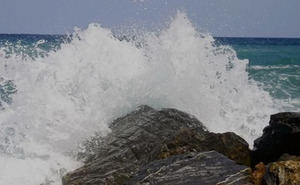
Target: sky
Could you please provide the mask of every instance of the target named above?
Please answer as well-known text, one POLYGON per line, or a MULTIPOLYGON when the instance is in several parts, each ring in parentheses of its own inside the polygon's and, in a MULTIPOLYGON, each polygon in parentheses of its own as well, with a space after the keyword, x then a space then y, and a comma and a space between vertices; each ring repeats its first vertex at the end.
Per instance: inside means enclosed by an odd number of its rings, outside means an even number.
POLYGON ((153 31, 162 27, 175 15, 178 10, 185 12, 198 30, 208 32, 215 36, 246 37, 295 37, 300 38, 300 0, 0 0, 0 33, 10 33, 57 34, 70 33, 75 27, 86 28, 89 23, 98 23, 105 27, 115 30, 127 27, 141 28, 153 31))

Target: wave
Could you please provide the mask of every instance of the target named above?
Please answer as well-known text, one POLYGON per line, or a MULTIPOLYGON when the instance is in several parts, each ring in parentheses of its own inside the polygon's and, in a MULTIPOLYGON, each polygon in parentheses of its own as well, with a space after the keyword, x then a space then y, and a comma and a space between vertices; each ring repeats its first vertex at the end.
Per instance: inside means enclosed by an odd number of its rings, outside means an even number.
POLYGON ((299 69, 300 67, 300 65, 278 65, 274 66, 270 65, 266 66, 257 65, 253 65, 249 67, 250 69, 257 70, 266 70, 281 69, 291 69, 289 68, 295 69, 299 69))
POLYGON ((228 46, 217 45, 211 35, 198 32, 183 12, 178 12, 166 28, 158 32, 145 32, 134 40, 121 40, 115 37, 111 31, 96 24, 90 24, 86 30, 76 30, 70 42, 61 44, 60 49, 48 52, 46 56, 33 59, 12 55, 8 57, 0 56, 0 73, 3 78, 12 80, 18 91, 12 95, 12 104, 6 104, 0 114, 0 158, 1 168, 0 180, 1 184, 16 184, 31 185, 50 181, 54 184, 60 184, 60 175, 57 171, 71 170, 80 164, 72 158, 72 152, 77 150, 77 146, 83 139, 97 131, 104 135, 110 131, 107 124, 114 119, 131 111, 141 104, 147 104, 155 108, 170 107, 182 110, 194 115, 205 124, 210 131, 219 132, 233 131, 240 135, 250 143, 261 133, 263 127, 268 123, 269 115, 280 110, 276 105, 270 95, 256 84, 254 80, 249 80, 247 69, 248 60, 238 60, 235 50, 228 46))

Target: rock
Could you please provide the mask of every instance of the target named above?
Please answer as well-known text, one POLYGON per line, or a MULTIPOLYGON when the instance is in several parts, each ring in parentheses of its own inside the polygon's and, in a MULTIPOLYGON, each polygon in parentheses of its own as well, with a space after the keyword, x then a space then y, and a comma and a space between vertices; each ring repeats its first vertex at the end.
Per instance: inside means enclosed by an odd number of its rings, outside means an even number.
POLYGON ((255 169, 253 173, 252 174, 253 181, 254 185, 262 185, 263 179, 264 176, 266 172, 266 168, 264 164, 264 163, 261 162, 259 163, 255 166, 255 169))
POLYGON ((223 155, 214 151, 209 151, 211 152, 194 153, 189 154, 172 156, 166 159, 154 161, 140 169, 135 176, 130 179, 125 185, 148 185, 152 184, 167 185, 183 185, 187 184, 191 185, 195 184, 208 185, 218 184, 220 185, 231 184, 239 185, 252 184, 250 176, 249 169, 247 166, 237 165, 234 161, 230 160, 223 155))
POLYGON ((266 174, 264 177, 265 184, 270 185, 299 185, 300 183, 300 157, 290 156, 283 156, 279 161, 268 164, 266 174))
POLYGON ((190 115, 175 109, 163 109, 158 111, 148 106, 141 106, 135 111, 127 115, 112 122, 110 126, 112 132, 107 136, 103 138, 94 138, 87 142, 86 152, 79 156, 84 156, 85 162, 84 166, 74 171, 69 173, 63 177, 63 185, 110 184, 123 184, 133 176, 139 168, 155 160, 168 158, 174 155, 214 150, 224 154, 242 164, 249 164, 249 153, 248 144, 241 138, 233 133, 217 134, 208 132, 201 122, 194 117, 190 115))
POLYGON ((285 112, 272 115, 268 126, 264 128, 262 136, 254 141, 254 150, 252 153, 252 166, 260 162, 264 162, 265 164, 276 161, 283 153, 287 153, 293 155, 300 155, 300 112, 296 113, 297 112, 285 112))
POLYGON ((219 134, 208 132, 203 132, 199 135, 196 131, 189 129, 181 129, 175 136, 168 141, 164 143, 162 150, 159 157, 161 160, 168 157, 174 155, 182 154, 190 152, 197 152, 214 150, 220 153, 224 154, 224 155, 240 164, 250 166, 250 152, 248 147, 248 143, 234 133, 230 132, 219 134))
POLYGON ((151 161, 156 159, 162 146, 162 141, 166 140, 176 134, 176 132, 182 128, 191 128, 196 130, 200 133, 204 132, 205 128, 202 123, 195 118, 183 112, 173 109, 165 109, 158 111, 148 106, 141 106, 135 111, 127 115, 112 122, 110 126, 112 132, 107 136, 98 142, 89 143, 87 150, 89 153, 84 154, 86 162, 84 166, 68 174, 63 177, 63 184, 68 185, 102 184, 122 184, 141 166, 146 164, 151 161))

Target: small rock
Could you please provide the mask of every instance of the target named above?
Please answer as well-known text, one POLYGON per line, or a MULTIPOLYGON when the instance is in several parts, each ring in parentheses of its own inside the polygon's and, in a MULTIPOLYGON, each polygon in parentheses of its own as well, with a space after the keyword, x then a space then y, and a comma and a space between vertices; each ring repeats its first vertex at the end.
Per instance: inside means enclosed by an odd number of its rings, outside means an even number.
POLYGON ((266 168, 264 164, 264 163, 261 162, 259 163, 255 166, 255 169, 253 173, 252 174, 253 181, 254 185, 262 185, 263 179, 264 176, 266 172, 266 168))
POLYGON ((264 180, 267 185, 299 185, 300 183, 300 157, 293 156, 287 157, 289 156, 283 156, 279 161, 268 164, 266 174, 264 177, 264 180))

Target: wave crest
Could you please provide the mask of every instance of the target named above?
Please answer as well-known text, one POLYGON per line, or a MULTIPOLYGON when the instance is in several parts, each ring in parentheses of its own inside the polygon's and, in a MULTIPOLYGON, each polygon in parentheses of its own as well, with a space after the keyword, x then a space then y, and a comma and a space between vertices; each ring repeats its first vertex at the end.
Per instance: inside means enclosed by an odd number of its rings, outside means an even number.
MULTIPOLYGON (((22 157, 29 161, 30 156, 42 156, 49 151, 47 161, 64 164, 64 157, 53 153, 65 154, 75 148, 78 143, 95 131, 109 132, 108 122, 134 109, 139 105, 146 104, 156 108, 171 107, 182 110, 194 115, 205 124, 209 130, 217 132, 233 131, 240 135, 250 142, 260 134, 262 129, 268 121, 270 114, 278 111, 268 93, 257 86, 256 82, 249 80, 246 69, 248 61, 238 59, 234 50, 228 46, 217 46, 211 36, 197 31, 184 13, 179 12, 167 28, 158 33, 144 33, 137 46, 137 41, 121 40, 115 37, 109 29, 102 28, 99 24, 90 24, 86 30, 76 30, 71 42, 62 44, 60 49, 49 52, 46 57, 24 60, 20 57, 0 58, 0 73, 7 79, 13 80, 19 91, 13 97, 13 103, 0 113, 1 120, 0 129, 10 128, 14 130, 17 143, 11 142, 22 148, 22 157)), ((44 161, 37 160, 33 163, 44 165, 44 161)), ((48 169, 45 169, 40 175, 48 174, 48 169)), ((47 168, 58 168, 50 164, 47 168)), ((6 165, 14 165, 8 161, 6 165)), ((22 174, 12 174, 17 176, 22 174)))

